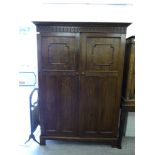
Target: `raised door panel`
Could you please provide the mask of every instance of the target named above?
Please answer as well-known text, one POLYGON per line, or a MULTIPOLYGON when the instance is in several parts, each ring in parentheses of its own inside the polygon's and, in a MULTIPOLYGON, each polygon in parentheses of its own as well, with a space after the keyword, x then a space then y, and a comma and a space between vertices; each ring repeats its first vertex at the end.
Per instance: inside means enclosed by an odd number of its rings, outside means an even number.
POLYGON ((96 137, 100 136, 107 137, 112 137, 116 136, 117 132, 117 128, 116 128, 118 120, 117 105, 118 105, 117 92, 117 76, 114 75, 112 76, 105 75, 101 76, 93 76, 90 75, 86 76, 82 76, 81 79, 81 83, 80 87, 81 92, 80 97, 79 115, 80 119, 79 118, 80 131, 80 135, 83 136, 91 136, 96 137))
POLYGON ((70 33, 72 34, 60 34, 62 35, 55 34, 47 36, 42 36, 41 43, 41 55, 42 65, 42 69, 59 70, 76 70, 77 65, 77 41, 76 41, 77 39, 75 35, 75 34, 70 33))
POLYGON ((84 49, 83 54, 83 68, 88 72, 99 72, 112 71, 116 71, 122 68, 121 60, 122 56, 122 53, 120 49, 121 42, 121 38, 120 35, 112 35, 100 34, 88 33, 82 35, 82 48, 84 49))
POLYGON ((76 113, 77 107, 77 101, 78 83, 78 79, 76 76, 70 75, 53 75, 49 72, 50 73, 44 73, 42 77, 43 82, 44 80, 43 86, 40 87, 41 95, 42 93, 41 100, 42 98, 41 110, 41 114, 43 118, 43 125, 42 125, 44 133, 43 134, 59 135, 68 136, 72 136, 77 134, 77 111, 76 113))

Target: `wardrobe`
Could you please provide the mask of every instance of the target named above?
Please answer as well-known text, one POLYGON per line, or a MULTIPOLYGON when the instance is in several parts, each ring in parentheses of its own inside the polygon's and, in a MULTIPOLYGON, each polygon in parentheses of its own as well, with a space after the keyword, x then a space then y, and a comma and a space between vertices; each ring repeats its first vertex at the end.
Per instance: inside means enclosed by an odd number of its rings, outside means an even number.
POLYGON ((126 129, 127 124, 128 112, 135 112, 135 36, 132 36, 126 39, 125 55, 124 62, 123 84, 122 85, 122 91, 121 108, 120 124, 119 131, 119 140, 118 144, 121 148, 121 144, 123 136, 125 135, 126 129))
POLYGON ((131 23, 118 23, 74 22, 34 22, 37 28, 38 63, 38 73, 39 95, 39 110, 41 131, 40 140, 40 145, 45 145, 45 141, 54 139, 86 141, 103 142, 110 143, 113 147, 118 147, 119 129, 120 111, 121 93, 123 73, 126 32, 127 26, 131 23))

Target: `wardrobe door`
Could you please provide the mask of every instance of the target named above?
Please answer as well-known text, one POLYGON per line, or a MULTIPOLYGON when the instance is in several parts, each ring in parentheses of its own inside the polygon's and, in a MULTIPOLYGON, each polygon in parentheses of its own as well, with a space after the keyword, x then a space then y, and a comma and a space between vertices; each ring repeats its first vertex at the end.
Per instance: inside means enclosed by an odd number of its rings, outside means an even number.
POLYGON ((40 52, 41 57, 40 60, 41 60, 39 84, 39 88, 41 96, 40 101, 40 107, 41 119, 42 135, 65 136, 72 136, 77 134, 77 105, 78 83, 78 50, 77 52, 78 46, 78 41, 77 43, 78 37, 73 33, 53 33, 47 36, 46 34, 41 36, 41 48, 40 52))
POLYGON ((117 137, 118 128, 119 112, 120 103, 121 81, 123 61, 123 54, 121 44, 121 35, 117 35, 97 33, 82 33, 81 36, 81 45, 82 49, 81 62, 80 87, 79 119, 80 129, 79 127, 80 136, 97 137, 117 137))

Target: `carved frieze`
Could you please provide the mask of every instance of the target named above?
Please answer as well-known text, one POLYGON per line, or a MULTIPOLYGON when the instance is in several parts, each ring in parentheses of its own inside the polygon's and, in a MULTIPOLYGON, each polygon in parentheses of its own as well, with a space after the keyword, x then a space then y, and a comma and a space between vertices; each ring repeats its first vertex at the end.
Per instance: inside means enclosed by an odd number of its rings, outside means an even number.
POLYGON ((40 25, 37 27, 37 31, 42 32, 66 32, 73 33, 88 32, 99 32, 112 33, 116 33, 125 34, 126 32, 126 27, 91 27, 85 26, 87 27, 83 26, 84 27, 78 26, 49 26, 51 25, 47 26, 40 25))

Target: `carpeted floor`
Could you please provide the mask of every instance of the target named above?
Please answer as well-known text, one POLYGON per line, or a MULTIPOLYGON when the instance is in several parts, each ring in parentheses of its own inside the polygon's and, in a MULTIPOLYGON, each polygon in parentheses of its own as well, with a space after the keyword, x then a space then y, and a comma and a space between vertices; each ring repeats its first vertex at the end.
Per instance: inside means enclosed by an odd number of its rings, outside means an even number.
POLYGON ((123 138, 122 149, 113 148, 109 145, 99 144, 89 143, 79 142, 75 142, 57 141, 47 141, 47 145, 45 146, 40 146, 32 141, 25 145, 20 145, 17 147, 12 151, 10 149, 10 153, 13 153, 17 155, 135 155, 135 139, 130 137, 123 138))

